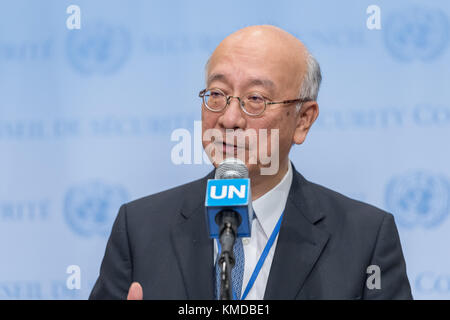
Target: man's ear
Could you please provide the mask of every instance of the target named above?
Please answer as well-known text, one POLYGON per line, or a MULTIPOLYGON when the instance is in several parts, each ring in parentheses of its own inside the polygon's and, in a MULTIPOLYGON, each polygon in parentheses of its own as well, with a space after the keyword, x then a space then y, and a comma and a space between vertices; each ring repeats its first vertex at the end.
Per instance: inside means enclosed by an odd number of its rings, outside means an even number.
POLYGON ((308 132, 310 128, 319 115, 319 109, 317 101, 310 101, 302 104, 300 109, 297 114, 296 123, 296 127, 294 133, 293 139, 293 143, 298 144, 302 144, 305 140, 308 132))

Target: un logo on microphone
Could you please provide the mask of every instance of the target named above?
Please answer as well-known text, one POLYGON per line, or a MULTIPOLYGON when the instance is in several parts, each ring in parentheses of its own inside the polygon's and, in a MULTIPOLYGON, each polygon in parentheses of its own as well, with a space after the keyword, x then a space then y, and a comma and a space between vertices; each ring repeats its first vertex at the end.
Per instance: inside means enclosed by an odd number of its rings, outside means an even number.
POLYGON ((83 28, 74 32, 69 32, 67 40, 67 51, 69 62, 76 70, 85 75, 97 74, 108 75, 113 73, 120 69, 129 56, 131 46, 131 42, 129 34, 125 28, 99 22, 91 25, 84 25, 83 28))
POLYGON ((67 223, 74 232, 82 236, 90 236, 94 235, 107 236, 111 229, 113 221, 121 205, 129 199, 126 191, 121 185, 108 185, 98 181, 78 185, 72 187, 67 191, 64 202, 64 216, 67 223))
POLYGON ((450 212, 450 183, 444 176, 431 174, 420 171, 393 177, 386 186, 386 192, 385 197, 388 210, 394 214, 399 225, 407 228, 411 228, 417 226, 428 228, 436 227, 442 223, 450 212))
POLYGON ((423 7, 413 7, 396 13, 387 18, 387 20, 383 27, 384 31, 384 40, 385 44, 392 56, 398 60, 407 62, 414 60, 430 61, 441 55, 445 50, 449 41, 449 23, 448 18, 442 10, 423 7))

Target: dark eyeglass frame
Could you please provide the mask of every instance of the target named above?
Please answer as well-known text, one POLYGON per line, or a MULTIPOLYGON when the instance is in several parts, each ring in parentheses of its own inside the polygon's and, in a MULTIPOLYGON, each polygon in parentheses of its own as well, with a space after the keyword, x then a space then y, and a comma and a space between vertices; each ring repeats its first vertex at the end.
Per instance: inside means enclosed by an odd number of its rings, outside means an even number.
POLYGON ((220 110, 213 109, 207 105, 205 98, 205 93, 208 91, 213 90, 205 88, 199 92, 199 97, 203 98, 203 103, 207 109, 213 112, 221 112, 229 105, 232 98, 237 98, 239 102, 241 108, 247 115, 254 116, 258 116, 262 115, 265 111, 268 105, 281 104, 302 103, 312 101, 314 100, 309 98, 301 99, 295 99, 285 100, 277 102, 267 101, 267 99, 260 95, 264 101, 264 107, 261 112, 256 114, 250 113, 245 109, 245 104, 241 97, 235 96, 230 96, 232 95, 227 96, 222 90, 218 89, 213 89, 222 93, 226 99, 226 103, 223 108, 219 109, 220 110))

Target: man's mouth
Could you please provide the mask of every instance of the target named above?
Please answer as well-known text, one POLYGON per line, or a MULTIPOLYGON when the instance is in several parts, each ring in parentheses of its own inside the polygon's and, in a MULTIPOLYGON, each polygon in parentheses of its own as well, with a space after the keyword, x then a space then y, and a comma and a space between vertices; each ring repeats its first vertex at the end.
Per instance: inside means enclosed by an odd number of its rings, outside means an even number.
POLYGON ((232 144, 228 144, 224 142, 222 144, 222 148, 224 153, 236 153, 239 147, 236 145, 232 144))
POLYGON ((243 149, 247 149, 244 144, 244 146, 228 143, 216 141, 215 144, 217 149, 222 151, 223 153, 227 153, 236 154, 238 150, 243 149))

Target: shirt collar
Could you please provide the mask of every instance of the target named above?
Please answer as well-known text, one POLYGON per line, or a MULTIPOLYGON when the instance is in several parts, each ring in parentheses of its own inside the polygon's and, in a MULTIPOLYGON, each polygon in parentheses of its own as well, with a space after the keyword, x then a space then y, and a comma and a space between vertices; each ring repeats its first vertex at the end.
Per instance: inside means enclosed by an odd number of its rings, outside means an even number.
POLYGON ((253 211, 261 225, 268 239, 273 231, 285 207, 292 182, 293 175, 291 162, 289 161, 287 172, 283 178, 276 186, 259 198, 253 201, 252 202, 253 211))

